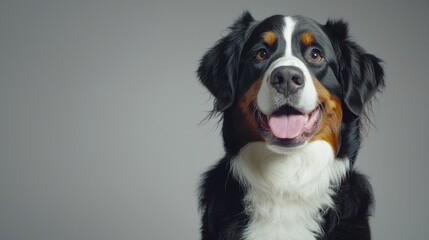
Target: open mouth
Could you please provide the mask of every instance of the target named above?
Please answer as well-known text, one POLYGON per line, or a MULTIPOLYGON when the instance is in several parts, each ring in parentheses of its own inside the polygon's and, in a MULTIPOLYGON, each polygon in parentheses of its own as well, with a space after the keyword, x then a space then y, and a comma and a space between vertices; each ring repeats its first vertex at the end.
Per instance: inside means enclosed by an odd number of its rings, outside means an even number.
POLYGON ((261 133, 266 140, 272 144, 288 147, 294 147, 305 143, 306 139, 312 136, 316 130, 321 116, 321 105, 317 106, 311 113, 304 113, 289 105, 284 105, 269 115, 266 115, 259 111, 256 112, 257 116, 256 117, 261 133))

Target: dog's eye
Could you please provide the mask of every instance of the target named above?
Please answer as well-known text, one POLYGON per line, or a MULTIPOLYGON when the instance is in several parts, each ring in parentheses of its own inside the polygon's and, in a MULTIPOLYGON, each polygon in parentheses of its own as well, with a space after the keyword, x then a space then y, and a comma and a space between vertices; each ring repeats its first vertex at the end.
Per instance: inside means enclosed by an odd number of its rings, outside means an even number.
POLYGON ((269 56, 268 52, 264 49, 262 49, 258 51, 255 57, 256 61, 259 61, 266 60, 269 56))
POLYGON ((322 54, 320 49, 316 48, 312 48, 307 51, 306 57, 308 61, 316 63, 321 61, 323 58, 322 54))

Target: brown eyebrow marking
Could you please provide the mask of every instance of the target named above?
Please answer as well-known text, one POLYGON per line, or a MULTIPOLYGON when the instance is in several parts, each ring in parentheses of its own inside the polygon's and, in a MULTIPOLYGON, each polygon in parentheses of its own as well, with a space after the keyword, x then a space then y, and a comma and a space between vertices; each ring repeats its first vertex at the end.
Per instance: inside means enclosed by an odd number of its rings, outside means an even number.
POLYGON ((306 46, 307 46, 314 43, 315 41, 313 34, 309 32, 305 32, 301 35, 300 39, 302 43, 306 46))
POLYGON ((265 32, 263 35, 263 40, 267 43, 269 47, 273 46, 277 39, 276 34, 274 32, 270 31, 269 32, 265 32))

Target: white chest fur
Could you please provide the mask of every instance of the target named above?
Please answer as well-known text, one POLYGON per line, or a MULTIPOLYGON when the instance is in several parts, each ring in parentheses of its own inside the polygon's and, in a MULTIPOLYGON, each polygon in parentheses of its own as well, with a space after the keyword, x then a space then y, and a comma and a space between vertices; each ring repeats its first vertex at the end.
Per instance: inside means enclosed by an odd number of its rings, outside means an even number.
POLYGON ((259 142, 249 143, 241 150, 239 155, 232 162, 233 173, 248 190, 244 200, 246 212, 250 217, 250 221, 245 231, 244 240, 313 240, 321 231, 322 211, 333 206, 332 196, 334 187, 339 184, 349 168, 349 159, 335 159, 331 146, 327 142, 321 141, 314 141, 299 150, 285 154, 275 153, 265 143, 259 142))

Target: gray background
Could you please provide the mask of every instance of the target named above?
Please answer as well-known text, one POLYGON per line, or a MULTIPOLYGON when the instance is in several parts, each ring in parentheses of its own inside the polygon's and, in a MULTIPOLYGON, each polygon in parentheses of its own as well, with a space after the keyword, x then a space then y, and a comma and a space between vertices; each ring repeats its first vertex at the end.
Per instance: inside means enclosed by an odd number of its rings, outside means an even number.
POLYGON ((358 168, 370 176, 376 194, 376 210, 371 222, 374 239, 428 239, 429 166, 428 121, 429 112, 428 47, 428 1, 358 1, 284 1, 225 1, 125 1, 1 0, 0 5, 0 240, 145 239, 198 239, 199 219, 197 210, 196 191, 199 175, 222 155, 221 142, 215 120, 199 125, 211 106, 210 94, 196 81, 195 72, 199 58, 219 38, 225 34, 225 30, 243 10, 249 9, 258 20, 274 14, 302 14, 323 22, 329 17, 343 17, 350 23, 351 35, 365 49, 385 60, 387 89, 374 106, 375 118, 358 159, 358 168))

